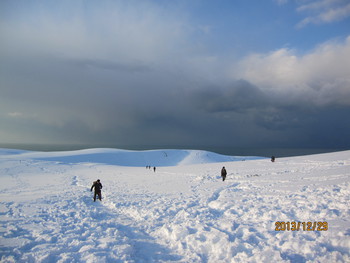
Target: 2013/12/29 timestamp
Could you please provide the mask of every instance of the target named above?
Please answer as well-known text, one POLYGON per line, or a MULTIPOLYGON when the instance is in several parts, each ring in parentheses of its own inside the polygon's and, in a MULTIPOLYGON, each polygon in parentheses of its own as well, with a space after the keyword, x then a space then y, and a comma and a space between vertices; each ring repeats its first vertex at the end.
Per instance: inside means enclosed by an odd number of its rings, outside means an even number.
POLYGON ((289 222, 277 221, 279 222, 275 222, 275 231, 327 231, 328 229, 328 222, 294 222, 289 222))

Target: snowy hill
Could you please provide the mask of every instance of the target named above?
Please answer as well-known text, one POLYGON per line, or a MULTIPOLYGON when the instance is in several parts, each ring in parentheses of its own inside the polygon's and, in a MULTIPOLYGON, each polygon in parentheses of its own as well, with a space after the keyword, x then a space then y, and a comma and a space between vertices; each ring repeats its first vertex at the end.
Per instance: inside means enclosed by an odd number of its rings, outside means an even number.
POLYGON ((171 166, 195 164, 205 163, 224 162, 238 161, 247 160, 260 159, 263 157, 250 157, 228 156, 206 151, 194 150, 174 150, 170 149, 158 150, 138 151, 114 149, 91 149, 72 151, 46 152, 35 152, 4 149, 0 149, 0 155, 18 155, 14 158, 27 158, 65 163, 99 163, 124 166, 140 167, 144 167, 149 165, 154 166, 171 166))
POLYGON ((227 157, 200 151, 161 150, 139 152, 105 149, 93 149, 73 152, 32 152, 12 150, 0 150, 0 262, 203 262, 350 262, 350 151, 278 159, 273 163, 268 159, 249 160, 245 157, 227 157), (93 202, 90 187, 97 178, 101 178, 103 201, 93 202), (220 170, 224 164, 228 173, 226 181, 220 179, 220 170), (145 168, 146 165, 157 165, 156 172, 145 168))

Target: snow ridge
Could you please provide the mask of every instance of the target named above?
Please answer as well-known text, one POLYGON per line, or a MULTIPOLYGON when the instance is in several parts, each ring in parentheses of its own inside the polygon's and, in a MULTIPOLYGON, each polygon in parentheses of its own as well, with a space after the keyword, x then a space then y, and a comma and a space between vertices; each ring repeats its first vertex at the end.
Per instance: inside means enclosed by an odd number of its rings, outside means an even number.
POLYGON ((240 157, 228 156, 206 151, 190 150, 182 150, 168 149, 156 150, 136 151, 128 150, 95 148, 97 149, 89 149, 73 151, 49 152, 39 152, 17 151, 13 151, 5 149, 0 149, 0 155, 14 155, 18 154, 22 158, 28 158, 65 163, 100 163, 113 165, 139 167, 152 166, 162 167, 163 166, 170 166, 185 165, 205 163, 224 162, 233 161, 261 159, 263 157, 240 157))

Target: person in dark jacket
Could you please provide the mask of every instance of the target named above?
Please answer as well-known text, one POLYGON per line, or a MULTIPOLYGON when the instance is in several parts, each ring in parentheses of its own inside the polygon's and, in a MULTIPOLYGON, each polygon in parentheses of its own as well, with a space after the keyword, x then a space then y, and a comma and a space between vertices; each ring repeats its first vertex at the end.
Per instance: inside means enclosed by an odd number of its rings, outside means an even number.
POLYGON ((91 188, 91 192, 94 187, 94 203, 96 200, 96 196, 98 196, 99 200, 102 201, 102 195, 101 193, 102 185, 99 179, 97 181, 93 182, 93 184, 91 188))
POLYGON ((227 173, 226 169, 225 168, 224 166, 221 171, 221 176, 223 180, 224 181, 225 181, 227 173))

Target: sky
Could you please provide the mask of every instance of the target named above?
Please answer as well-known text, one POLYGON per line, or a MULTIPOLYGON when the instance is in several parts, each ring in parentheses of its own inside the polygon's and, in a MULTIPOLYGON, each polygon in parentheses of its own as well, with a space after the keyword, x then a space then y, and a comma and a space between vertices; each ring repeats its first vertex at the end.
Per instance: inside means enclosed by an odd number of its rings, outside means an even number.
POLYGON ((173 0, 67 1, 1 0, 0 8, 0 143, 51 144, 76 144, 153 147, 171 146, 176 147, 282 147, 305 148, 350 148, 350 0, 173 0))

